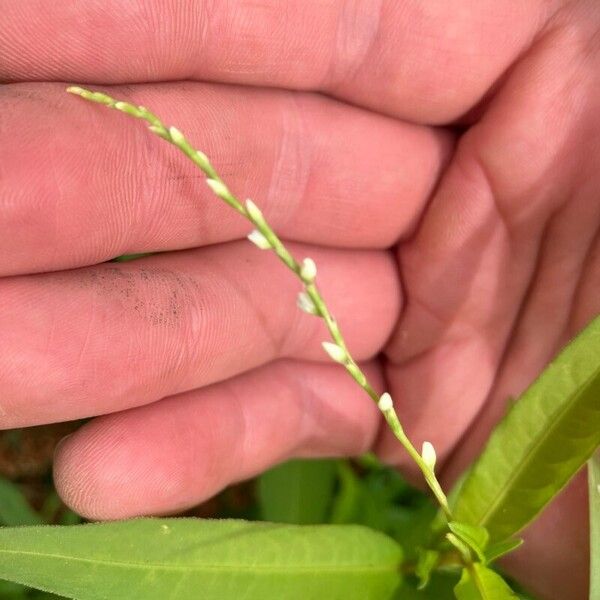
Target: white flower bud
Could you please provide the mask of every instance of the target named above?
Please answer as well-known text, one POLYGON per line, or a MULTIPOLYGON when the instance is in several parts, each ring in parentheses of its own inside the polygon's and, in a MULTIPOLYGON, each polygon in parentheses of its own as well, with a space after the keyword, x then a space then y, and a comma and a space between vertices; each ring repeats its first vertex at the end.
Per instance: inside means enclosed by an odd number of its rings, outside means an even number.
POLYGON ((186 141, 184 136, 181 132, 180 130, 173 126, 169 127, 169 132, 171 139, 174 144, 179 145, 184 144, 186 141))
POLYGON ((300 292, 296 301, 299 309, 310 315, 318 315, 319 311, 312 299, 306 292, 300 292))
POLYGON ((259 223, 264 222, 264 218, 261 211, 251 199, 247 199, 245 202, 245 205, 247 213, 253 221, 259 223))
POLYGON ((297 306, 303 311, 309 314, 314 315, 318 315, 319 311, 313 301, 305 291, 303 291, 298 294, 297 301, 297 306))
POLYGON ((317 272, 317 268, 315 263, 313 259, 309 258, 304 258, 301 267, 300 272, 300 276, 305 283, 313 283, 315 279, 317 272))
POLYGON ((157 126, 153 125, 148 125, 148 129, 163 139, 170 142, 171 140, 167 131, 164 127, 157 126))
POLYGON ((435 467, 437 456, 436 458, 436 453, 433 445, 429 442, 425 441, 422 446, 422 451, 421 455, 426 465, 433 471, 435 467))
POLYGON ((114 104, 115 108, 120 111, 135 117, 140 117, 141 113, 138 107, 132 105, 126 102, 119 101, 114 104))
POLYGON ((378 402, 378 408, 383 412, 387 412, 393 409, 393 401, 391 396, 388 392, 384 392, 386 393, 382 394, 378 402))
POLYGON ((85 94, 87 90, 78 86, 70 86, 65 90, 69 93, 81 96, 85 94))
POLYGON ((218 196, 222 198, 230 196, 230 193, 226 185, 222 182, 218 180, 207 178, 206 181, 207 184, 214 193, 218 196))
POLYGON ((324 349, 333 361, 340 363, 344 363, 347 359, 347 354, 345 350, 337 344, 327 341, 323 341, 322 345, 324 349))
POLYGON ((196 159, 199 164, 204 168, 206 168, 210 166, 210 162, 206 154, 199 150, 196 150, 195 155, 196 153, 196 159))
POLYGON ((247 236, 248 240, 255 244, 259 248, 263 250, 267 250, 273 248, 268 240, 262 233, 255 229, 247 236))

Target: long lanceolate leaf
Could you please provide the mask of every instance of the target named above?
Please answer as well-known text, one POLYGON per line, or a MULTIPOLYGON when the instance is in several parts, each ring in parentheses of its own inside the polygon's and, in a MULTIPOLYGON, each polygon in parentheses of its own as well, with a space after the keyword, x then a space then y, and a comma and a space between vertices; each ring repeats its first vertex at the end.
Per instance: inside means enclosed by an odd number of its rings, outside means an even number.
POLYGON ((210 521, 194 519, 139 519, 131 521, 64 527, 29 527, 0 529, 0 577, 81 600, 133 599, 156 600, 264 600, 285 598, 291 600, 387 600, 400 581, 398 571, 402 550, 393 540, 379 533, 357 526, 298 526, 236 521, 210 521))
POLYGON ((453 517, 458 521, 486 527, 494 541, 505 539, 517 532, 533 519, 583 465, 600 443, 600 318, 597 318, 570 344, 521 397, 492 435, 483 453, 468 476, 457 498, 453 517))

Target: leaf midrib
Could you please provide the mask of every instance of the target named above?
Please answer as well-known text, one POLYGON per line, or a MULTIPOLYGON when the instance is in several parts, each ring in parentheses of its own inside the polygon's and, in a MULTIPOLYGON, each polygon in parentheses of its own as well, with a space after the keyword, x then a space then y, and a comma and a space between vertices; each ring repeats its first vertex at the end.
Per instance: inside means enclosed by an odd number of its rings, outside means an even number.
POLYGON ((600 366, 588 378, 583 386, 579 386, 577 391, 572 397, 572 401, 565 403, 563 407, 557 411, 550 420, 552 424, 543 430, 541 435, 531 444, 527 446, 528 450, 524 459, 517 468, 513 469, 510 476, 507 480, 507 484, 501 488, 495 499, 490 505, 489 509, 482 514, 476 524, 484 526, 497 511, 499 507, 511 490, 512 485, 517 478, 529 467, 532 460, 531 456, 535 453, 540 446, 553 434, 556 428, 561 422, 562 418, 577 402, 587 391, 588 386, 600 375, 600 366))
POLYGON ((298 565, 282 565, 278 568, 264 565, 242 565, 236 564, 226 565, 210 564, 196 565, 192 564, 184 565, 172 565, 161 563, 143 563, 102 559, 93 559, 55 553, 42 553, 38 552, 0 549, 0 555, 15 555, 54 559, 106 566, 137 569, 160 569, 168 571, 201 571, 226 572, 237 571, 250 572, 259 571, 265 573, 285 573, 292 570, 296 573, 308 573, 317 570, 324 572, 357 572, 361 573, 376 572, 383 572, 395 569, 397 562, 391 562, 384 565, 359 565, 355 564, 339 565, 323 565, 315 564, 310 566, 298 565))
POLYGON ((471 572, 475 585, 481 595, 481 600, 493 600, 492 597, 487 594, 487 590, 485 585, 477 569, 473 568, 471 572))

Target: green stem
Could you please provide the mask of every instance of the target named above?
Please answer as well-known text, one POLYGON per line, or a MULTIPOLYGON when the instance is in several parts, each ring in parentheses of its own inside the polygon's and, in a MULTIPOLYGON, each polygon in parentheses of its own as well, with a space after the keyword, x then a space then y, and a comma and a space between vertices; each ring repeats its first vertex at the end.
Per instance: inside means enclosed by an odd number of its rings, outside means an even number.
POLYGON ((336 320, 330 312, 314 280, 314 276, 304 278, 301 264, 292 255, 264 218, 259 209, 249 200, 244 204, 233 195, 216 171, 205 154, 195 149, 178 129, 165 126, 159 118, 143 106, 137 106, 127 102, 118 101, 104 93, 91 91, 80 87, 72 86, 67 91, 90 101, 105 105, 147 122, 151 131, 163 139, 173 144, 199 167, 207 177, 207 182, 214 193, 253 224, 257 231, 269 243, 265 247, 273 250, 278 257, 303 283, 305 293, 312 303, 312 314, 322 318, 335 345, 339 348, 340 359, 334 359, 342 364, 353 378, 379 407, 393 433, 420 469, 427 483, 449 521, 452 517, 446 497, 437 479, 432 466, 428 465, 406 435, 389 396, 389 402, 384 405, 380 402, 382 398, 376 392, 361 369, 351 356, 336 320))

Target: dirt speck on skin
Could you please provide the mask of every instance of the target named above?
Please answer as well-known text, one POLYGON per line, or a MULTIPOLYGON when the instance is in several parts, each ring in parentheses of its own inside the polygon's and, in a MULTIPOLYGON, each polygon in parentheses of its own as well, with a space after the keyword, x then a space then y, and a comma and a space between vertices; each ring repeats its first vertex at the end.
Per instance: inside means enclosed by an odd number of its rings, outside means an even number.
POLYGON ((197 280, 189 275, 154 267, 136 266, 131 264, 126 266, 100 265, 96 267, 75 270, 54 275, 56 282, 63 287, 67 285, 80 290, 88 290, 102 298, 118 302, 123 309, 130 310, 153 326, 168 327, 177 326, 183 317, 192 310, 198 310, 201 290, 197 280))

